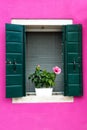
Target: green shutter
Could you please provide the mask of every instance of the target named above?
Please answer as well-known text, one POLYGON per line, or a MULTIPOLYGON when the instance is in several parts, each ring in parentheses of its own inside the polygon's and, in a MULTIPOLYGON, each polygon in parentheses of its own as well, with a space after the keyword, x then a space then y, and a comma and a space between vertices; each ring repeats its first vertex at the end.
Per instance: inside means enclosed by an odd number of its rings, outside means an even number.
POLYGON ((6 97, 8 98, 17 97, 21 97, 25 95, 25 37, 24 39, 25 35, 24 26, 20 25, 8 24, 6 24, 6 97))
POLYGON ((80 25, 67 25, 63 27, 63 36, 64 52, 64 95, 67 96, 81 96, 83 95, 83 91, 82 86, 83 88, 82 79, 82 26, 80 25))

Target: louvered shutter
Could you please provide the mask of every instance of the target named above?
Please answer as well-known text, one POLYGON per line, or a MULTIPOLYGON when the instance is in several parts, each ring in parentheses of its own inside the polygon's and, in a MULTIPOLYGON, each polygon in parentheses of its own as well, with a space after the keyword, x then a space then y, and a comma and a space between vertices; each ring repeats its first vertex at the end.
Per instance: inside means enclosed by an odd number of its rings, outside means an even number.
POLYGON ((63 36, 64 52, 64 95, 67 96, 79 96, 83 95, 83 91, 82 76, 82 26, 80 25, 67 25, 63 27, 63 36))
POLYGON ((21 97, 25 95, 25 33, 24 26, 20 25, 8 24, 6 24, 6 97, 8 98, 17 97, 21 97))

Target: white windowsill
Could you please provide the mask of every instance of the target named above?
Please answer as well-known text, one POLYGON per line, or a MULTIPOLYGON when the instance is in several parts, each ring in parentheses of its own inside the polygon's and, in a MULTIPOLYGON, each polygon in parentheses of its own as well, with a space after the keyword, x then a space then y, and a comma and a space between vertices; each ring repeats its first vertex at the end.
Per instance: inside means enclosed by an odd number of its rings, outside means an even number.
POLYGON ((55 95, 46 97, 45 95, 45 97, 41 96, 37 96, 33 95, 34 96, 28 96, 20 98, 14 98, 12 99, 12 103, 52 103, 65 102, 74 102, 74 98, 72 97, 65 96, 61 95, 55 95))

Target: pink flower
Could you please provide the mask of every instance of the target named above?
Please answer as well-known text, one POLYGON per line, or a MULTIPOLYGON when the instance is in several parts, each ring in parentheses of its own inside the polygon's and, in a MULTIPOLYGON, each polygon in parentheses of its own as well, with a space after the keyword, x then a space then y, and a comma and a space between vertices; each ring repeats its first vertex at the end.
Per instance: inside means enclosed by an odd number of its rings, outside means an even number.
POLYGON ((57 66, 53 67, 53 72, 56 74, 60 74, 61 73, 61 69, 57 66))
POLYGON ((40 67, 39 63, 37 66, 38 67, 40 67))

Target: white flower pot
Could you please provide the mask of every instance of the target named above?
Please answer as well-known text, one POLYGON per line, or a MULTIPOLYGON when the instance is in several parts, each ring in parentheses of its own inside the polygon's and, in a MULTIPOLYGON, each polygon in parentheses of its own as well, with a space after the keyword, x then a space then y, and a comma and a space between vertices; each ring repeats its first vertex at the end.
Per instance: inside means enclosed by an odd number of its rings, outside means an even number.
POLYGON ((52 94, 52 89, 54 88, 35 88, 36 92, 36 96, 51 96, 52 94))

